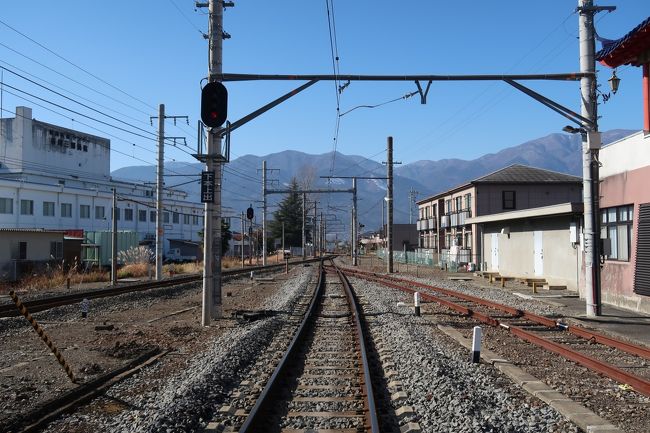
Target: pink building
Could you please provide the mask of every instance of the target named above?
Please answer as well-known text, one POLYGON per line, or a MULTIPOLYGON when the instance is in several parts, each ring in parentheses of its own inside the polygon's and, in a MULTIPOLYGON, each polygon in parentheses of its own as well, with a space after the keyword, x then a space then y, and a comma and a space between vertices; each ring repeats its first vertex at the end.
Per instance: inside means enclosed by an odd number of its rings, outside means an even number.
POLYGON ((645 313, 650 313, 650 189, 648 185, 650 178, 650 17, 619 40, 608 42, 596 57, 603 65, 614 68, 624 65, 642 67, 643 122, 644 126, 642 131, 603 147, 600 152, 601 167, 600 172, 600 194, 601 238, 605 239, 606 253, 601 275, 602 302, 645 313))

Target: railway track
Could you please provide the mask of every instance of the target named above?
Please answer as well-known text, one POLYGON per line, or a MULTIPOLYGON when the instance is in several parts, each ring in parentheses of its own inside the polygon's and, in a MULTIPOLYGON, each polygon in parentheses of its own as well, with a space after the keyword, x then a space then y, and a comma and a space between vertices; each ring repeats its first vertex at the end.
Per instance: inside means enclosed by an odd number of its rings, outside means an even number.
POLYGON ((343 272, 350 275, 372 281, 410 293, 420 292, 423 300, 433 302, 490 325, 504 329, 521 339, 550 351, 618 382, 630 386, 636 391, 646 396, 650 396, 650 367, 647 362, 650 358, 650 349, 613 338, 591 330, 577 326, 570 326, 557 320, 538 315, 487 300, 451 290, 437 287, 422 283, 386 275, 345 268, 343 272))
MULTIPOLYGON (((149 281, 141 283, 127 284, 108 288, 83 291, 62 295, 45 297, 40 299, 25 301, 23 303, 31 313, 47 310, 51 308, 78 303, 85 299, 92 299, 115 296, 127 293, 142 291, 158 288, 162 288, 202 281, 202 275, 196 274, 197 275, 181 276, 155 281, 149 281)), ((286 264, 282 264, 252 267, 226 270, 222 272, 222 277, 229 277, 261 271, 283 268, 286 264)), ((13 303, 0 304, 0 318, 18 316, 20 314, 13 303)), ((303 261, 290 263, 293 265, 308 263, 320 260, 321 259, 310 259, 303 261)))
POLYGON ((380 431, 373 391, 368 353, 360 309, 348 281, 338 269, 332 266, 326 269, 321 263, 317 287, 301 322, 291 341, 253 406, 239 411, 240 416, 217 417, 211 424, 221 431, 237 431, 244 433, 264 431, 290 433, 316 431, 351 433, 380 431))

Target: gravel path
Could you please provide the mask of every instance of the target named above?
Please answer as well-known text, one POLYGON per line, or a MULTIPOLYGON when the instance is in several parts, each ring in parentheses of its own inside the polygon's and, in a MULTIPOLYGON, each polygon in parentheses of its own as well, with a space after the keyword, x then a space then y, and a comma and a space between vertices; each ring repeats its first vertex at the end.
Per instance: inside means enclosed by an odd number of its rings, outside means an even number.
POLYGON ((392 353, 398 376, 408 397, 404 403, 412 406, 423 431, 448 432, 531 432, 575 433, 579 429, 539 400, 528 395, 491 366, 483 364, 473 364, 469 362, 469 353, 455 342, 443 334, 425 318, 413 316, 410 308, 396 306, 398 302, 410 302, 409 296, 362 280, 352 279, 357 294, 363 295, 368 303, 366 307, 368 313, 376 313, 371 322, 374 338, 379 338, 392 353))

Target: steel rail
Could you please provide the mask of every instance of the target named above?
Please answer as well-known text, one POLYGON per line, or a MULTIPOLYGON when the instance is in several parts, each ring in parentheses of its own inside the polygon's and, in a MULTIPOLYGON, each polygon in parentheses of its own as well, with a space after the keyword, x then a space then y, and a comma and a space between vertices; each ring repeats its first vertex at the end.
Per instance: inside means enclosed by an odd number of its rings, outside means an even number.
POLYGON ((344 268, 344 272, 355 273, 359 275, 370 276, 381 279, 397 282, 407 283, 414 286, 443 293, 466 300, 477 303, 497 309, 551 328, 559 328, 579 337, 612 347, 633 355, 635 355, 646 359, 650 359, 650 348, 644 347, 598 333, 576 325, 570 325, 558 324, 555 320, 526 311, 520 310, 481 298, 468 295, 414 281, 402 279, 390 276, 357 270, 352 270, 348 268, 344 268))
MULTIPOLYGON (((23 302, 30 312, 37 312, 60 306, 74 304, 80 302, 84 299, 93 299, 114 296, 133 292, 144 291, 152 289, 161 288, 201 281, 203 275, 199 274, 195 274, 187 276, 182 276, 156 281, 149 281, 142 283, 128 284, 102 289, 89 290, 62 295, 54 296, 23 302)), ((222 274, 225 277, 278 268, 283 268, 285 263, 228 270, 223 271, 222 274)), ((17 316, 20 314, 13 303, 0 305, 0 318, 17 316)), ((313 262, 321 259, 312 259, 301 261, 292 262, 293 265, 313 262)))
POLYGON ((306 335, 307 325, 312 319, 316 310, 317 304, 321 297, 324 290, 324 283, 325 279, 323 265, 321 260, 319 267, 319 276, 316 290, 305 315, 300 325, 288 347, 273 373, 250 412, 244 423, 239 430, 239 433, 248 433, 259 432, 265 421, 264 415, 266 410, 271 403, 269 396, 271 396, 280 385, 280 379, 289 365, 289 361, 299 350, 306 335))
POLYGON ((364 376, 364 386, 368 407, 367 416, 370 426, 371 433, 380 433, 376 406, 370 372, 369 361, 367 348, 361 321, 362 315, 356 298, 353 292, 351 285, 341 270, 332 262, 332 264, 341 282, 344 289, 350 305, 352 306, 357 338, 361 353, 364 376))
MULTIPOLYGON (((611 365, 600 361, 576 351, 536 335, 517 326, 509 325, 498 320, 472 310, 457 304, 453 309, 459 311, 463 309, 468 310, 470 315, 485 323, 495 326, 501 326, 522 339, 566 358, 616 381, 630 385, 640 393, 650 397, 650 381, 630 374, 611 365)), ((393 277, 388 277, 384 279, 376 274, 368 275, 362 271, 351 271, 347 267, 342 272, 360 275, 367 279, 378 282, 387 286, 411 293, 415 290, 387 280, 398 280, 403 284, 411 284, 411 280, 400 280, 393 277)), ((441 299, 426 293, 421 293, 422 298, 437 302, 441 299)), ((444 306, 448 306, 453 302, 445 300, 444 306)), ((430 290, 437 290, 439 289, 429 285, 430 290)), ((582 330, 592 335, 592 331, 582 330)), ((419 285, 423 287, 427 285, 419 285)))

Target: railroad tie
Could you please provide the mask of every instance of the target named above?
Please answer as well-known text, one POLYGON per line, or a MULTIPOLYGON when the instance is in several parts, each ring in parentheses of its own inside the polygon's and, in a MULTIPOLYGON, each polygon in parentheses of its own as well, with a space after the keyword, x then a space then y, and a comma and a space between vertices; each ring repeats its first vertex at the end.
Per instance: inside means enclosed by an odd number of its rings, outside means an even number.
POLYGON ((73 383, 77 383, 71 368, 57 348, 43 329, 31 315, 25 306, 17 296, 14 291, 10 291, 10 295, 13 301, 20 312, 29 322, 40 337, 55 356, 60 365, 61 365, 72 382, 73 383))

